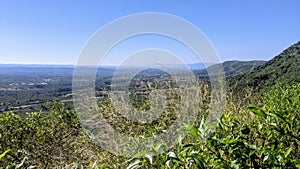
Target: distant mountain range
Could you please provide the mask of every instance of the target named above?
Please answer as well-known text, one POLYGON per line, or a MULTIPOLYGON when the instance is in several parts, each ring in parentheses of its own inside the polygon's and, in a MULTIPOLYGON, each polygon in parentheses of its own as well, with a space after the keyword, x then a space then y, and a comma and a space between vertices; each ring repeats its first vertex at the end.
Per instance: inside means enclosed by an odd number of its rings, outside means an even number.
POLYGON ((300 83, 300 41, 295 44, 291 46, 275 57, 266 63, 256 67, 245 73, 232 77, 228 79, 228 84, 234 91, 241 90, 248 87, 252 87, 258 90, 267 87, 271 86, 278 83, 300 83))
MULTIPOLYGON (((51 76, 72 76, 76 66, 72 65, 41 65, 35 64, 31 65, 19 64, 0 64, 0 74, 10 75, 37 76, 42 76, 46 75, 51 76)), ((231 77, 245 72, 265 63, 267 61, 240 61, 234 60, 236 61, 227 61, 221 64, 223 67, 226 77, 231 77)), ((212 74, 215 74, 219 73, 218 68, 220 68, 220 64, 206 63, 208 64, 200 63, 195 63, 185 65, 192 70, 196 75, 199 75, 202 80, 209 80, 207 72, 208 69, 212 74), (206 69, 207 65, 209 67, 206 69)), ((105 76, 109 75, 113 76, 114 71, 119 67, 114 65, 110 66, 109 65, 105 65, 98 68, 98 75, 102 74, 103 76, 105 73, 105 76)), ((167 65, 178 70, 182 69, 184 65, 167 65)), ((123 66, 122 69, 128 69, 132 67, 123 66)), ((94 67, 88 66, 82 66, 88 69, 94 67)))
MULTIPOLYGON (((77 66, 73 65, 48 65, 40 64, 42 65, 36 64, 0 64, 0 74, 7 74, 22 75, 26 74, 33 75, 33 74, 38 75, 46 75, 44 74, 53 75, 67 75, 69 76, 73 74, 74 69, 77 66)), ((266 61, 227 61, 222 64, 224 68, 226 75, 231 76, 244 72, 264 63, 266 61)), ((194 64, 178 65, 167 65, 172 68, 179 69, 179 70, 186 66, 196 73, 200 73, 207 77, 206 67, 213 72, 219 72, 215 70, 219 64, 207 63, 206 64, 202 63, 192 63, 194 64)), ((115 65, 101 65, 98 70, 98 73, 105 72, 111 72, 108 74, 111 74, 119 67, 115 65)), ((87 69, 94 68, 94 66, 82 66, 87 69)), ((130 69, 130 66, 120 66, 124 69, 130 69)))
MULTIPOLYGON (((222 65, 227 81, 227 85, 233 90, 240 90, 248 87, 261 88, 268 87, 280 82, 283 83, 296 82, 300 82, 300 41, 285 50, 277 56, 272 59, 268 62, 259 60, 249 61, 227 61, 223 63, 219 64, 202 64, 204 63, 187 64, 188 67, 193 70, 195 74, 199 76, 203 80, 209 80, 208 76, 207 71, 211 72, 212 74, 220 72, 218 70, 222 65), (211 65, 206 70, 205 65, 211 65)), ((4 64, 0 64, 0 75, 30 75, 38 76, 43 75, 58 76, 72 76, 75 66, 69 65, 18 65, 14 64, 8 65, 4 64)), ((98 74, 104 74, 110 76, 112 76, 117 66, 102 66, 98 70, 98 74)), ((176 64, 174 67, 177 68, 176 64)))

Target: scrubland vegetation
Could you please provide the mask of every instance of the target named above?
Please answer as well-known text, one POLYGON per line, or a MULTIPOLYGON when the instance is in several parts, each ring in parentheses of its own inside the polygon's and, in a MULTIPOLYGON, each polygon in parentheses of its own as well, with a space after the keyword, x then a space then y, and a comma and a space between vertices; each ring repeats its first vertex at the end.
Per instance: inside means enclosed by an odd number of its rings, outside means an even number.
MULTIPOLYGON (((245 96, 240 99, 235 99, 229 91, 225 110, 217 125, 216 130, 206 139, 202 139, 201 135, 206 129, 204 124, 205 116, 200 114, 196 124, 186 125, 183 129, 188 135, 176 139, 176 144, 166 152, 156 155, 146 152, 141 152, 130 158, 116 156, 102 149, 91 141, 82 129, 74 111, 65 109, 62 103, 56 102, 49 104, 50 113, 36 112, 18 115, 13 112, 0 113, 0 168, 300 168, 300 136, 300 100, 300 83, 291 83, 289 84, 279 84, 263 92, 245 96)), ((159 151, 162 145, 153 145, 154 150, 159 151)))

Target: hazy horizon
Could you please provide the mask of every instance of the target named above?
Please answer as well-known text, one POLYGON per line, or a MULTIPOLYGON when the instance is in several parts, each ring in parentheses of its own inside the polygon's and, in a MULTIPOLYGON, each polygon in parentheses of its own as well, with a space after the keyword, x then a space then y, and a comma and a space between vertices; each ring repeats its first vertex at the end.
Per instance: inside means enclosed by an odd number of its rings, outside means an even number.
MULTIPOLYGON (((22 66, 20 65, 29 66, 58 66, 56 67, 65 66, 96 66, 94 65, 84 65, 68 64, 50 64, 52 63, 47 64, 41 63, 42 64, 36 63, 33 64, 29 63, 0 63, 0 65, 15 66, 22 66)), ((220 63, 222 63, 230 61, 239 61, 243 62, 252 61, 269 61, 267 60, 227 60, 222 62, 220 63)), ((188 65, 199 64, 210 64, 208 65, 219 64, 217 63, 206 63, 200 62, 197 62, 193 63, 188 63, 188 65)), ((115 67, 113 66, 118 66, 120 65, 112 64, 102 64, 97 66, 100 66, 98 67, 104 66, 108 66, 108 67, 110 66, 115 67)), ((171 63, 170 65, 172 65, 171 63)))

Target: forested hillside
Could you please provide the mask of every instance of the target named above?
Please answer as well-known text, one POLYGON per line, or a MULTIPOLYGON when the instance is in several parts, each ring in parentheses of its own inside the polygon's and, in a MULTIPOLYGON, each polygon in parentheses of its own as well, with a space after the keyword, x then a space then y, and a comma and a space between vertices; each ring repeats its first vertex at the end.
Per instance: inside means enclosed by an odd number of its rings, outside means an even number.
MULTIPOLYGON (((267 62, 265 61, 254 60, 252 61, 242 61, 235 60, 231 61, 226 61, 221 64, 223 68, 224 74, 225 72, 225 77, 232 77, 243 73, 251 70, 267 62)), ((211 66, 209 66, 206 71, 206 69, 200 71, 200 75, 201 73, 204 77, 207 72, 208 71, 212 73, 212 74, 216 74, 219 72, 220 64, 216 64, 211 66)))
POLYGON ((254 88, 258 90, 264 88, 269 87, 277 83, 290 83, 294 82, 299 83, 300 79, 300 41, 285 50, 277 56, 272 59, 264 64, 253 69, 248 72, 233 77, 228 80, 228 84, 232 89, 236 91, 238 90, 242 90, 248 87, 254 88))

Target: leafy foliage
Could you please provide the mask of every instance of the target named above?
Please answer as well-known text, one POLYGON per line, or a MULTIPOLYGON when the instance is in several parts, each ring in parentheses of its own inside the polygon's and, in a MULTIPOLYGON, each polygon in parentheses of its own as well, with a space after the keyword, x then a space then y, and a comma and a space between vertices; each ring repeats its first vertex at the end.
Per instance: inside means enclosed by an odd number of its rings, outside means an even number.
POLYGON ((179 139, 175 147, 167 153, 158 156, 149 161, 146 156, 132 159, 132 163, 130 163, 129 168, 136 168, 137 166, 145 168, 300 168, 300 151, 299 147, 300 139, 300 125, 299 104, 300 84, 289 86, 279 86, 273 87, 264 97, 264 108, 250 107, 241 110, 240 114, 231 112, 223 114, 216 130, 207 140, 203 140, 201 135, 205 127, 202 122, 203 117, 197 125, 189 125, 184 128, 194 139, 179 139))
POLYGON ((64 165, 83 158, 83 152, 91 146, 84 139, 82 131, 80 129, 80 125, 74 111, 65 110, 63 104, 55 102, 50 106, 51 112, 48 114, 41 112, 26 113, 25 117, 21 117, 13 112, 7 112, 0 115, 0 152, 6 151, 6 155, 1 159, 0 167, 21 165, 23 167, 35 166, 38 167, 50 167, 64 165))
POLYGON ((215 132, 210 135, 207 139, 203 139, 203 134, 206 129, 205 122, 205 115, 200 115, 198 124, 190 124, 181 130, 187 131, 187 136, 178 138, 174 147, 163 153, 159 153, 163 149, 164 145, 153 145, 153 150, 157 152, 157 156, 151 152, 141 152, 129 159, 123 157, 119 157, 101 149, 90 142, 80 127, 79 122, 74 111, 65 110, 63 104, 56 102, 50 105, 51 114, 46 114, 42 112, 27 113, 23 118, 18 115, 11 112, 0 114, 0 152, 2 152, 0 160, 0 168, 10 167, 35 167, 39 168, 66 167, 64 168, 84 166, 88 168, 201 168, 300 168, 300 151, 299 147, 300 139, 300 122, 299 105, 300 83, 287 85, 276 85, 263 95, 262 99, 257 99, 246 107, 233 108, 232 106, 237 105, 236 100, 232 105, 233 100, 229 99, 223 115, 220 119, 215 132), (262 100, 264 102, 256 102, 262 100))

